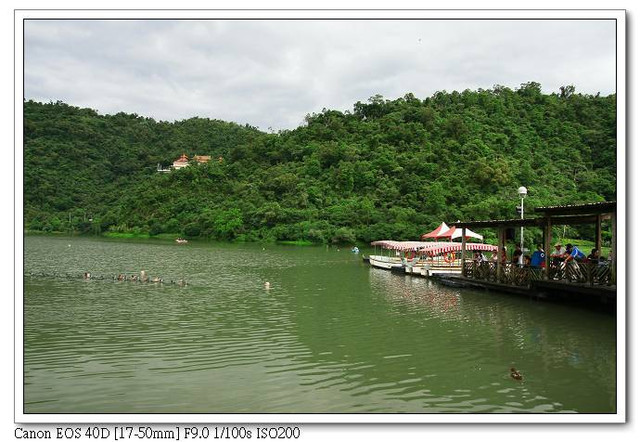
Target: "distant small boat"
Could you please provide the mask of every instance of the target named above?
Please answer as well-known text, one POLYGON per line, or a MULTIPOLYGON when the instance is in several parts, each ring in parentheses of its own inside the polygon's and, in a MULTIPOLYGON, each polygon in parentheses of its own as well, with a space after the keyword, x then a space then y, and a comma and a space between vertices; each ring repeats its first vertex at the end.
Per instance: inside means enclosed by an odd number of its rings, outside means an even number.
POLYGON ((356 246, 354 246, 351 250, 352 253, 358 254, 359 252, 359 248, 356 246))
POLYGON ((180 244, 184 244, 188 243, 188 240, 182 238, 178 238, 174 241, 176 241, 176 243, 180 244))

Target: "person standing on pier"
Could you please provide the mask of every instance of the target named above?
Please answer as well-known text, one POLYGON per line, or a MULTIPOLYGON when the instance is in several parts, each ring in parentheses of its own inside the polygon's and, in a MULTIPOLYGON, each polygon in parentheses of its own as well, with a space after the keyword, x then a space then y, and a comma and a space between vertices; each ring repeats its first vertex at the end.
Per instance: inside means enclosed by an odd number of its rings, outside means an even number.
POLYGON ((545 266, 545 253, 542 245, 538 243, 537 248, 537 250, 532 254, 531 259, 531 267, 538 268, 544 268, 545 266))
POLYGON ((573 261, 581 262, 585 260, 586 256, 578 247, 573 245, 569 243, 566 246, 565 259, 565 263, 573 261))
POLYGON ((517 265, 521 264, 521 257, 523 253, 519 244, 516 244, 515 249, 512 256, 512 264, 517 265))

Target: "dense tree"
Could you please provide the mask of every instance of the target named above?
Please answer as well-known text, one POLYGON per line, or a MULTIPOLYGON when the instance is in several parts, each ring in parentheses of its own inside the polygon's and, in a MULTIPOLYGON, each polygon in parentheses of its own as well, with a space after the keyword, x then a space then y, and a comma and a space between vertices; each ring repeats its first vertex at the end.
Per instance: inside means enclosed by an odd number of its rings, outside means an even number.
POLYGON ((228 240, 304 240, 316 242, 351 242, 385 238, 415 239, 444 220, 513 217, 516 203, 515 190, 522 185, 529 187, 529 205, 573 204, 616 199, 616 96, 580 95, 573 86, 563 86, 558 94, 543 94, 539 83, 529 82, 515 91, 499 85, 490 90, 450 92, 441 91, 422 100, 409 93, 393 101, 378 95, 354 105, 353 113, 327 110, 307 116, 302 127, 278 133, 263 133, 252 127, 199 117, 170 123, 122 113, 107 115, 61 103, 24 102, 24 228, 45 231, 167 233, 228 240), (167 166, 182 154, 212 156, 212 161, 165 173, 156 172, 157 165, 167 166))

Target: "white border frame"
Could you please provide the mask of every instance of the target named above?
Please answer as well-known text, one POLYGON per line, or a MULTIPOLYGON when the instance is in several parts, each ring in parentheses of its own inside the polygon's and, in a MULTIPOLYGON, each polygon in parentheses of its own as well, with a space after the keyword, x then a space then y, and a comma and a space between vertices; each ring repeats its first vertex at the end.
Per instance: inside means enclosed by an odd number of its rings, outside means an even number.
POLYGON ((495 423, 620 423, 626 421, 626 261, 626 91, 626 16, 623 10, 313 10, 193 10, 14 10, 15 51, 14 56, 15 80, 14 85, 15 147, 15 287, 14 312, 15 324, 14 421, 21 423, 132 423, 145 422, 161 424, 172 423, 209 423, 214 422, 237 423, 495 423), (261 19, 524 19, 611 19, 617 21, 616 35, 617 45, 616 69, 617 73, 617 190, 618 212, 617 217, 618 243, 617 364, 617 413, 613 414, 429 414, 176 414, 24 414, 23 409, 23 245, 23 126, 22 122, 24 81, 23 50, 23 19, 59 19, 261 19))

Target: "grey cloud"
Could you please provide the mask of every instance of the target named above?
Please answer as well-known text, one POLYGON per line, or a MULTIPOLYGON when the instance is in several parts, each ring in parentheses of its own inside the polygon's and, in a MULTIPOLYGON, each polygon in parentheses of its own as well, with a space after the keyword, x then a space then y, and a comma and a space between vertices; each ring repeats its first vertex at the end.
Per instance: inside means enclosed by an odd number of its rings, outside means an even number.
POLYGON ((615 24, 610 21, 492 21, 364 20, 352 21, 292 20, 234 20, 224 21, 186 20, 54 21, 27 21, 25 28, 25 97, 43 101, 62 100, 74 105, 90 107, 104 113, 129 112, 169 121, 198 116, 221 119, 276 129, 292 128, 301 123, 307 113, 318 112, 323 108, 350 110, 356 101, 365 101, 376 93, 392 100, 409 92, 422 98, 441 90, 491 88, 495 83, 514 88, 527 81, 538 81, 548 93, 565 84, 575 84, 579 93, 615 93, 615 24))

